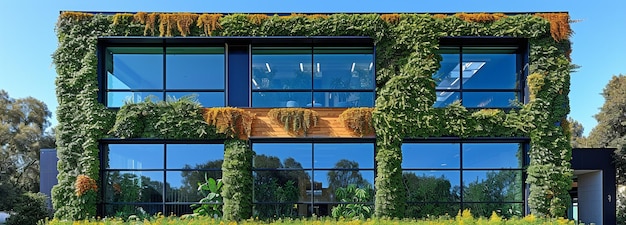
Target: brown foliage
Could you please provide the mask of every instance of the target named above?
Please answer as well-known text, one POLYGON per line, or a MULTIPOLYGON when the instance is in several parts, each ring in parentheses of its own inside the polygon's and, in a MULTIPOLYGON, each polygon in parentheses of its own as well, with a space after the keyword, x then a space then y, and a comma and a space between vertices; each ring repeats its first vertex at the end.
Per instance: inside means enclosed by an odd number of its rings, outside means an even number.
POLYGON ((224 134, 232 138, 238 138, 243 140, 247 140, 250 137, 252 128, 252 123, 256 115, 242 109, 230 107, 218 107, 214 108, 205 108, 203 114, 205 121, 209 124, 215 126, 218 133, 224 134))
POLYGON ((268 115, 273 121, 283 125, 285 130, 293 134, 299 135, 302 134, 306 135, 309 129, 315 127, 319 119, 319 114, 315 111, 310 109, 300 108, 274 108, 269 111, 268 115))
POLYGON ((395 14, 395 13, 393 14, 384 14, 380 16, 380 18, 388 23, 393 24, 397 23, 399 22, 401 18, 400 14, 395 14))
POLYGON ((375 135, 375 132, 373 124, 372 115, 374 108, 349 108, 339 115, 339 121, 347 128, 357 134, 361 136, 368 136, 375 135))
POLYGON ((198 27, 203 28, 205 35, 210 36, 212 36, 213 31, 222 28, 219 22, 220 18, 221 20, 222 14, 203 14, 198 17, 197 24, 198 27))
POLYGON ((558 42, 559 41, 567 39, 571 36, 572 32, 570 25, 570 19, 568 13, 538 13, 534 15, 544 18, 550 22, 550 28, 551 34, 554 40, 558 42))
POLYGON ((506 16, 505 14, 499 13, 489 14, 491 13, 456 13, 455 16, 465 21, 472 22, 484 23, 497 21, 498 20, 506 16))
POLYGON ((86 175, 85 175, 80 174, 77 178, 75 182, 75 187, 76 195, 79 197, 85 194, 87 191, 92 190, 97 192, 98 187, 95 180, 86 175))

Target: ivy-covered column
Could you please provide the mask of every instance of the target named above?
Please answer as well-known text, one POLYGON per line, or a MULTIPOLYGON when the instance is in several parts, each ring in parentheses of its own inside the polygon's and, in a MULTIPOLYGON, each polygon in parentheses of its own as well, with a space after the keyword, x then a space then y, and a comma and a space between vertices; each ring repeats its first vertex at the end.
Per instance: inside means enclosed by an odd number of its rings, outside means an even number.
POLYGON ((252 160, 253 154, 247 141, 235 139, 225 141, 224 161, 222 167, 222 180, 224 184, 222 192, 224 199, 223 214, 225 220, 238 220, 250 218, 252 215, 252 201, 253 188, 252 165, 252 160))
POLYGON ((58 76, 56 81, 57 87, 56 91, 59 104, 57 111, 57 118, 59 122, 57 129, 57 155, 59 159, 58 166, 58 184, 53 187, 52 192, 53 205, 56 211, 54 217, 70 219, 87 219, 95 216, 99 189, 97 184, 99 179, 99 155, 98 139, 102 137, 110 127, 112 114, 101 104, 97 102, 98 85, 96 77, 97 66, 96 47, 97 36, 107 33, 109 21, 105 16, 80 13, 63 13, 60 17, 57 26, 57 30, 59 41, 59 47, 53 56, 58 76))
MULTIPOLYGON (((530 186, 529 206, 533 214, 557 217, 565 215, 570 199, 568 191, 571 187, 572 178, 571 161, 571 146, 567 136, 568 127, 562 123, 569 112, 569 101, 567 96, 569 92, 569 74, 570 64, 563 52, 556 49, 552 49, 545 51, 536 51, 533 55, 538 62, 542 62, 535 72, 527 78, 531 94, 530 111, 534 113, 532 122, 536 126, 530 133, 531 140, 530 159, 527 182, 530 186)), ((556 45, 550 40, 546 40, 551 45, 556 45)))

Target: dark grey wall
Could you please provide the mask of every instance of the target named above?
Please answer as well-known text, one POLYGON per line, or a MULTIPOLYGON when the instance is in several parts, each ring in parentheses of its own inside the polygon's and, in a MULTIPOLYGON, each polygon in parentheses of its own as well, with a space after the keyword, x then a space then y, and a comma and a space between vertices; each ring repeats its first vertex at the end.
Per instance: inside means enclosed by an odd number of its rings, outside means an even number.
POLYGON ((46 194, 48 197, 48 208, 52 208, 51 201, 51 190, 53 186, 57 184, 57 174, 58 176, 57 163, 58 159, 56 153, 56 149, 41 149, 40 152, 40 192, 46 194))
POLYGON ((603 224, 616 224, 616 204, 615 200, 616 192, 616 169, 615 167, 613 153, 615 149, 598 149, 587 148, 583 149, 573 149, 571 162, 573 170, 602 170, 603 190, 603 211, 604 219, 603 224), (612 196, 610 202, 608 195, 612 196))

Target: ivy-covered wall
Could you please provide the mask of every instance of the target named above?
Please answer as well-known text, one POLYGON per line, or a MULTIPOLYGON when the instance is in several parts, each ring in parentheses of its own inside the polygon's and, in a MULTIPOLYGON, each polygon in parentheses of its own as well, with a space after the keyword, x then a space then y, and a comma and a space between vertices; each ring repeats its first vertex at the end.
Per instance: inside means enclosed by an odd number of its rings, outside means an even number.
MULTIPOLYGON (((511 15, 482 13, 478 14, 433 15, 425 14, 345 14, 270 16, 263 14, 234 14, 230 15, 177 13, 93 14, 74 12, 62 12, 56 27, 59 46, 53 57, 58 75, 56 82, 59 105, 57 112, 59 123, 57 136, 59 163, 59 184, 53 188, 53 203, 56 210, 55 217, 80 219, 95 216, 99 189, 94 188, 77 192, 77 179, 78 175, 99 181, 98 140, 105 137, 125 137, 131 125, 114 123, 116 114, 98 102, 96 42, 98 36, 371 36, 376 44, 377 96, 373 119, 377 137, 377 166, 375 212, 378 216, 402 217, 405 202, 400 165, 402 161, 401 144, 404 137, 422 137, 455 136, 464 138, 477 137, 531 137, 531 144, 527 183, 531 185, 529 203, 533 214, 553 216, 564 215, 568 200, 567 191, 570 187, 572 174, 569 163, 572 151, 562 122, 569 111, 568 99, 570 62, 569 17, 567 13, 544 13, 511 15), (444 108, 433 108, 435 97, 434 82, 431 75, 438 70, 441 56, 436 53, 439 38, 446 36, 506 36, 528 38, 530 43, 530 75, 527 79, 531 94, 531 101, 519 109, 506 112, 495 110, 469 111, 458 103, 444 108)), ((224 167, 224 209, 231 219, 248 218, 251 214, 251 151, 247 142, 232 136, 227 139, 224 167)), ((208 132, 216 131, 215 127, 194 124, 197 111, 186 117, 169 114, 173 124, 165 124, 158 130, 142 130, 135 133, 140 137, 147 135, 172 139, 171 126, 190 123, 197 131, 208 132)), ((123 114, 134 110, 117 111, 117 118, 133 120, 132 116, 149 118, 150 114, 143 115, 123 114)), ((212 138, 225 136, 212 134, 200 136, 193 132, 176 138, 212 138)))

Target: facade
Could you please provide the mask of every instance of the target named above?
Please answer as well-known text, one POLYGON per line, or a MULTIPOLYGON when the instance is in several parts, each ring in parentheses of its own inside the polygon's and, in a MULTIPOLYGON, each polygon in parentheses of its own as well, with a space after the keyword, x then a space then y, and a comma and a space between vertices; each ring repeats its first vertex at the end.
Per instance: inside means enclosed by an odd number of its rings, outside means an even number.
POLYGON ((309 216, 328 216, 348 205, 370 208, 378 216, 421 217, 456 213, 469 208, 474 215, 489 216, 493 211, 505 217, 520 216, 530 213, 545 215, 565 215, 571 183, 569 128, 563 121, 569 110, 567 96, 569 89, 569 20, 566 13, 482 14, 290 14, 281 14, 95 13, 62 12, 57 27, 60 45, 54 57, 58 72, 59 124, 59 183, 52 192, 57 217, 83 218, 91 215, 122 216, 141 213, 188 214, 207 194, 197 191, 206 178, 223 179, 222 201, 207 203, 221 206, 227 219, 309 216), (342 194, 352 186, 366 193, 361 198, 348 198, 342 194))

